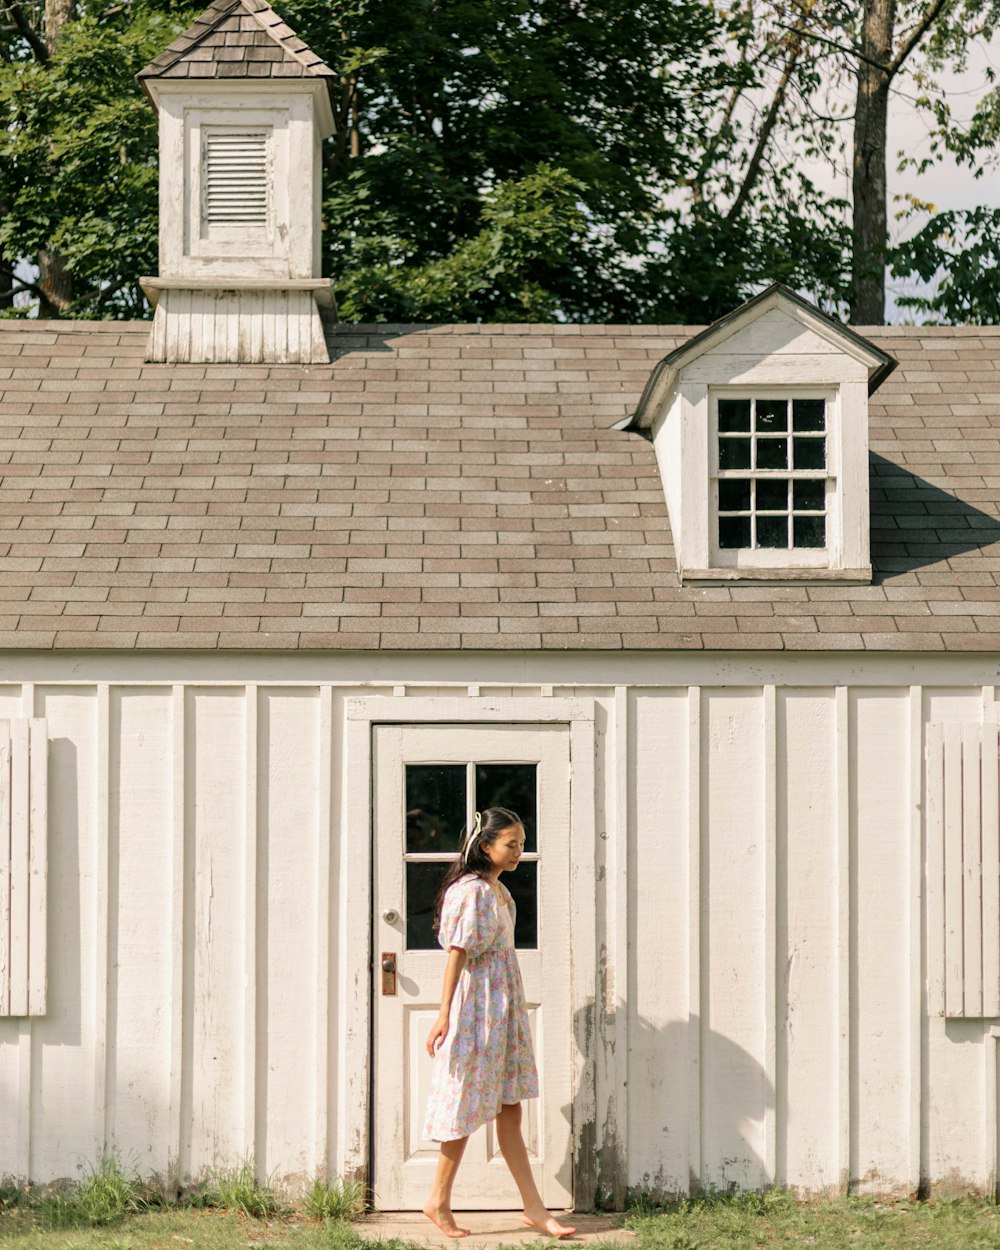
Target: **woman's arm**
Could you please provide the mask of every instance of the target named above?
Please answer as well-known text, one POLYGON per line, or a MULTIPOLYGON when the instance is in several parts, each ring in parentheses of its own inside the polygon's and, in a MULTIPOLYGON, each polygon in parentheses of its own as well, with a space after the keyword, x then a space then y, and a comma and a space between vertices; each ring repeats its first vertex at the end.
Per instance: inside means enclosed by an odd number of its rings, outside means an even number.
POLYGON ((428 1036, 426 1046, 428 1053, 433 1059, 436 1047, 447 1036, 451 1004, 458 978, 467 961, 467 952, 462 947, 450 947, 444 975, 440 1012, 428 1036))

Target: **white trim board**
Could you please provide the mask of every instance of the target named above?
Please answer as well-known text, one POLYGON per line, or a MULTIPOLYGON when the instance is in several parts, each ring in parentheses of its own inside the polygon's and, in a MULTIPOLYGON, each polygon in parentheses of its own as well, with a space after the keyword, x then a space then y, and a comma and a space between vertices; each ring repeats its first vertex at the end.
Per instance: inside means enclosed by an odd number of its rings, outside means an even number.
MULTIPOLYGON (((351 871, 340 874, 339 939, 342 965, 349 973, 339 979, 338 1018, 344 1022, 337 1039, 336 1066, 339 1108, 332 1171, 350 1178, 368 1178, 370 1167, 370 990, 372 886, 370 854, 358 852, 371 847, 374 834, 372 802, 372 727, 381 723, 569 724, 571 737, 573 866, 571 879, 572 915, 586 916, 589 909, 576 905, 579 898, 593 898, 595 887, 596 798, 594 785, 595 709, 587 699, 535 698, 405 698, 389 695, 348 698, 345 709, 346 812, 350 813, 334 836, 340 843, 340 863, 351 864, 351 871)), ((593 1081, 593 1056, 581 1052, 588 1031, 578 1025, 594 1015, 597 986, 594 941, 579 940, 572 942, 571 997, 572 1017, 577 1024, 576 1089, 573 1112, 573 1136, 577 1201, 589 1201, 592 1161, 587 1147, 593 1142, 596 1110, 593 1081)))
POLYGON ((421 685, 454 685, 456 696, 471 687, 528 686, 541 690, 570 686, 612 690, 616 686, 653 687, 731 684, 818 684, 863 686, 958 685, 989 686, 1000 682, 999 653, 851 652, 816 653, 659 651, 546 653, 447 652, 220 653, 152 652, 148 653, 22 652, 0 651, 0 683, 93 684, 104 680, 116 684, 167 685, 182 684, 341 685, 389 693, 395 685, 418 694, 421 685))

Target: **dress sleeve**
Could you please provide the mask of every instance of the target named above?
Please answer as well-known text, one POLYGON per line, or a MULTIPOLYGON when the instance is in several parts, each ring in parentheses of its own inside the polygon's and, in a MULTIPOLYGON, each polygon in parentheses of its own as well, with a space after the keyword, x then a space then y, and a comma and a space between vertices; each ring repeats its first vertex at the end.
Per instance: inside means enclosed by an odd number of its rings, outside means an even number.
POLYGON ((495 907, 487 892, 477 879, 470 882, 461 880, 450 887, 445 895, 439 924, 438 941, 445 951, 454 946, 464 949, 470 959, 474 959, 485 952, 495 942, 498 920, 495 907))

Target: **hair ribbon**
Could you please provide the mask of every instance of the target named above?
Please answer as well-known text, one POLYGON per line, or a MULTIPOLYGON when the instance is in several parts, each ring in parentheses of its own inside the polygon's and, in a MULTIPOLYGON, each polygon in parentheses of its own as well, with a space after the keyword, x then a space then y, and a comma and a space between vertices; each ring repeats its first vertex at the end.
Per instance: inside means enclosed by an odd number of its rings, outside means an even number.
POLYGON ((473 844, 478 837, 481 831, 481 813, 476 811, 474 822, 467 836, 462 849, 462 857, 463 863, 468 863, 469 855, 473 844))

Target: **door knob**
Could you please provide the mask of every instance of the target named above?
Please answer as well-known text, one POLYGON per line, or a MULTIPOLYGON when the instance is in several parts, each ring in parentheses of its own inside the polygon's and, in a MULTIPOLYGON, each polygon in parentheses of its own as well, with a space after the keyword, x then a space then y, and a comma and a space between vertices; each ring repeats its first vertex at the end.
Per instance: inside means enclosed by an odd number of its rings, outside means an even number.
POLYGON ((400 917, 398 911, 390 907, 383 912, 383 918, 385 922, 391 925, 396 923, 400 917))
POLYGON ((381 995, 393 995, 397 994, 396 973, 396 952, 381 952, 381 995))

